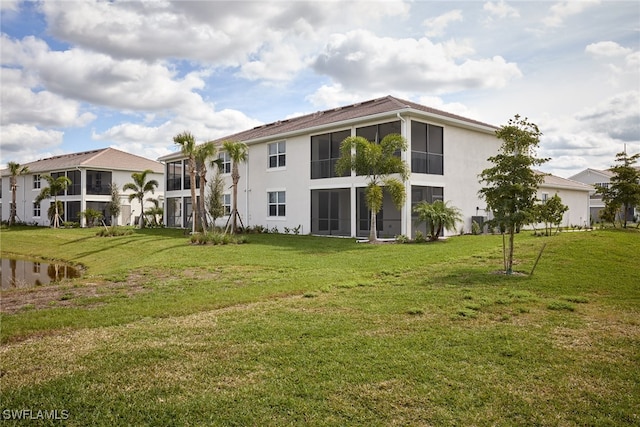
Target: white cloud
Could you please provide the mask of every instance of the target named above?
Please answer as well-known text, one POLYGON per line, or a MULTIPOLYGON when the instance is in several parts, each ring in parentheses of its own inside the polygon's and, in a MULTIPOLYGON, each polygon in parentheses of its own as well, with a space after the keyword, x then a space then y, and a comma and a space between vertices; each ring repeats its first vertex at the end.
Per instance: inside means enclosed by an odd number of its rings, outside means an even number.
POLYGON ((624 47, 615 42, 611 41, 602 41, 604 42, 593 43, 588 45, 585 49, 586 52, 596 56, 612 57, 626 55, 630 54, 632 50, 624 47))
POLYGON ((427 37, 441 36, 444 32, 448 25, 453 22, 463 21, 462 10, 456 9, 434 18, 431 18, 424 21, 423 24, 427 29, 426 33, 425 33, 427 37))
POLYGON ((640 142, 640 91, 631 91, 615 95, 595 106, 587 108, 575 116, 582 124, 595 132, 607 134, 610 138, 628 142, 640 142))
POLYGON ((37 84, 35 80, 22 70, 7 68, 2 68, 1 73, 2 84, 0 88, 1 103, 3 107, 0 112, 0 120, 1 124, 17 123, 55 127, 69 126, 74 127, 81 127, 94 120, 96 116, 90 112, 81 113, 79 103, 62 97, 45 90, 37 90, 37 84))
POLYGON ((2 142, 2 150, 0 150, 0 164, 4 164, 10 161, 15 161, 19 163, 27 163, 33 161, 38 158, 43 158, 38 153, 45 151, 50 152, 60 145, 63 139, 63 132, 54 130, 41 130, 34 126, 22 124, 9 124, 0 126, 0 134, 2 142))
POLYGON ((482 59, 465 58, 461 55, 470 53, 470 46, 450 41, 445 44, 435 44, 426 38, 416 39, 409 38, 395 39, 387 37, 380 37, 370 32, 356 29, 345 34, 334 34, 329 40, 324 50, 316 59, 314 66, 316 71, 329 76, 347 90, 381 92, 388 92, 390 87, 398 91, 412 92, 419 88, 422 92, 441 93, 458 91, 464 89, 497 88, 504 87, 509 81, 522 75, 516 63, 508 63, 500 56, 482 59))
POLYGON ((0 1, 0 10, 5 11, 18 11, 19 9, 19 4, 22 0, 4 0, 0 1))
POLYGON ((588 8, 599 3, 599 0, 583 0, 581 1, 562 1, 557 3, 550 7, 550 14, 542 20, 547 27, 561 27, 566 19, 570 17, 581 13, 588 8))
POLYGON ((242 65, 238 76, 251 80, 284 81, 288 81, 292 79, 295 74, 307 65, 295 47, 284 43, 280 43, 260 54, 260 58, 246 63, 242 65))
POLYGON ((519 18, 520 15, 517 9, 507 4, 504 0, 500 0, 499 2, 487 2, 483 5, 483 9, 489 13, 493 17, 501 19, 510 18, 519 18))

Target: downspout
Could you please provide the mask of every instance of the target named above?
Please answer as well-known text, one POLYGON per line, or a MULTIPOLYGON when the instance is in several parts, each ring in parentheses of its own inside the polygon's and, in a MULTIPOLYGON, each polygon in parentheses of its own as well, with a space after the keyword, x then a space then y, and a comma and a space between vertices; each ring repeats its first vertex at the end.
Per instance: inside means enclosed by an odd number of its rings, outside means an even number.
POLYGON ((248 165, 249 161, 249 157, 247 153, 247 158, 245 162, 245 173, 246 177, 245 188, 245 219, 246 223, 245 228, 249 228, 249 169, 248 165))
MULTIPOLYGON (((410 178, 405 183, 405 193, 407 196, 404 205, 401 210, 401 218, 403 219, 401 222, 401 234, 408 236, 410 238, 412 237, 410 231, 410 208, 408 208, 411 204, 410 178)), ((398 111, 397 118, 402 122, 401 129, 401 134, 405 139, 407 135, 406 120, 401 115, 398 111)), ((404 153, 404 160, 406 163, 407 158, 410 154, 410 147, 409 145, 404 153)))

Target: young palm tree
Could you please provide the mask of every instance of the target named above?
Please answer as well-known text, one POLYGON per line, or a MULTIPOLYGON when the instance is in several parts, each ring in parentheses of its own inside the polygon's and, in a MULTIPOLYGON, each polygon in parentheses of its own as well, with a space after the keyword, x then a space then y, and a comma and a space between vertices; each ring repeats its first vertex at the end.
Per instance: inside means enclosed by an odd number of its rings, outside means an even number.
POLYGON ((129 201, 136 199, 140 202, 141 210, 139 221, 139 228, 144 228, 144 202, 145 194, 149 192, 153 194, 155 190, 159 185, 158 180, 146 180, 148 174, 153 173, 153 171, 149 169, 138 173, 132 173, 131 176, 134 182, 125 184, 123 187, 123 191, 131 190, 134 192, 128 195, 129 201))
POLYGON ((248 157, 248 149, 245 143, 233 141, 224 141, 222 145, 223 150, 227 152, 232 162, 232 171, 231 175, 232 179, 232 202, 231 221, 232 219, 231 233, 235 233, 237 229, 237 218, 239 214, 237 210, 237 188, 240 177, 238 164, 246 161, 248 157))
MULTIPOLYGON (((217 149, 213 142, 207 142, 197 147, 195 151, 195 160, 199 177, 199 190, 200 196, 198 202, 198 209, 200 213, 201 221, 204 231, 209 228, 207 217, 207 211, 205 208, 205 198, 207 166, 208 160, 216 157, 217 149)), ((212 166, 221 162, 218 158, 209 162, 209 166, 212 166)))
POLYGON ((151 202, 154 205, 143 212, 153 220, 151 221, 153 226, 158 227, 162 222, 162 217, 164 212, 162 208, 158 199, 151 198, 147 198, 147 201, 151 202), (157 220, 159 216, 160 220, 157 220))
POLYGON ((57 196, 59 193, 64 192, 67 187, 73 183, 68 177, 64 176, 65 175, 54 178, 50 175, 42 175, 41 178, 44 178, 47 182, 49 186, 42 188, 39 194, 33 202, 39 204, 42 200, 54 197, 54 206, 55 206, 53 218, 53 227, 58 228, 60 224, 60 208, 58 203, 57 196))
POLYGON ((15 223, 17 214, 17 207, 16 202, 17 194, 17 176, 22 175, 29 173, 29 170, 27 166, 23 166, 16 162, 10 161, 7 165, 10 172, 10 188, 12 195, 12 199, 10 207, 9 227, 15 223))
POLYGON ((437 200, 431 204, 425 201, 419 202, 414 208, 414 212, 418 214, 417 224, 425 222, 429 230, 430 240, 437 241, 441 233, 445 229, 455 229, 456 223, 462 220, 461 212, 458 208, 451 206, 441 200, 437 200))
POLYGON ((337 175, 341 175, 347 171, 354 170, 357 174, 366 176, 369 180, 365 193, 366 203, 371 213, 369 237, 370 242, 377 241, 376 219, 378 212, 382 209, 384 189, 391 195, 394 205, 399 208, 403 205, 406 196, 405 192, 404 183, 408 177, 409 171, 407 164, 399 157, 393 154, 398 150, 406 150, 407 144, 405 139, 399 134, 390 134, 385 137, 377 144, 359 136, 346 138, 340 145, 341 156, 338 160, 335 167, 337 175), (398 173, 400 179, 390 176, 398 173))
POLYGON ((192 207, 192 232, 195 232, 197 227, 196 224, 198 216, 198 205, 196 197, 196 154, 197 148, 195 138, 190 132, 185 131, 173 137, 174 143, 181 147, 181 153, 187 157, 188 161, 188 171, 190 178, 191 205, 192 207))

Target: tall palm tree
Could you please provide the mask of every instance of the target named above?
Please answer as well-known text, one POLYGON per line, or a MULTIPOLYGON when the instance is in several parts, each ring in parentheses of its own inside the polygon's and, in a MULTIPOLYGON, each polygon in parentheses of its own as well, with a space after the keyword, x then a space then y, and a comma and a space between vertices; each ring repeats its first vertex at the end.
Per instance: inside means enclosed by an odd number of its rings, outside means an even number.
POLYGON ((174 143, 181 147, 181 153, 187 157, 188 161, 188 170, 190 178, 191 203, 192 209, 192 231, 196 232, 196 224, 198 216, 198 205, 196 197, 196 153, 197 149, 195 137, 189 131, 184 131, 173 138, 174 143))
POLYGON ((16 162, 10 161, 7 165, 10 172, 10 188, 12 195, 12 200, 10 208, 9 227, 15 223, 17 214, 17 207, 16 202, 17 194, 17 176, 22 175, 29 173, 29 169, 28 166, 23 166, 16 162))
POLYGON ((425 201, 419 202, 414 208, 414 212, 418 214, 417 223, 426 223, 431 241, 437 241, 443 229, 455 229, 456 223, 462 220, 461 213, 459 209, 453 206, 449 206, 441 200, 437 200, 431 204, 425 201))
POLYGON ((72 181, 67 177, 63 175, 56 178, 54 178, 50 175, 42 175, 41 178, 44 178, 47 182, 49 186, 42 188, 39 194, 33 202, 39 204, 42 200, 54 197, 54 204, 53 227, 58 228, 60 224, 60 210, 59 203, 57 199, 57 194, 64 192, 68 186, 72 184, 72 181))
POLYGON ((232 172, 231 174, 233 187, 232 188, 232 208, 231 215, 232 225, 231 232, 234 233, 237 229, 237 218, 239 214, 237 210, 237 188, 240 177, 239 170, 239 163, 245 162, 248 157, 248 149, 247 145, 241 142, 231 141, 223 141, 222 146, 223 150, 227 152, 232 162, 232 172))
POLYGON ((366 203, 371 213, 369 236, 369 242, 377 241, 376 221, 378 212, 382 209, 383 201, 383 191, 387 191, 391 196, 394 204, 398 209, 403 205, 406 196, 404 182, 408 178, 409 170, 407 164, 399 157, 394 154, 399 150, 406 150, 407 144, 405 139, 399 134, 391 134, 384 137, 379 144, 369 141, 362 136, 349 137, 342 141, 340 149, 341 156, 336 163, 335 169, 339 176, 346 172, 353 170, 359 175, 365 175, 368 180, 365 196, 366 203), (399 175, 399 179, 391 175, 399 175))
POLYGON ((203 230, 207 230, 209 227, 207 217, 207 211, 205 207, 205 198, 207 165, 211 166, 222 163, 220 159, 216 159, 217 148, 211 141, 201 145, 196 148, 195 153, 196 168, 199 176, 199 190, 200 196, 198 202, 198 208, 200 215, 203 230), (208 162, 209 158, 214 160, 208 162))
POLYGON ((133 182, 127 183, 123 186, 123 191, 131 190, 134 192, 128 195, 129 201, 136 199, 141 203, 141 211, 139 221, 139 227, 144 228, 144 203, 145 193, 151 192, 153 195, 155 190, 159 185, 158 180, 151 180, 147 181, 147 175, 154 172, 152 170, 148 169, 141 172, 135 172, 131 174, 133 182))

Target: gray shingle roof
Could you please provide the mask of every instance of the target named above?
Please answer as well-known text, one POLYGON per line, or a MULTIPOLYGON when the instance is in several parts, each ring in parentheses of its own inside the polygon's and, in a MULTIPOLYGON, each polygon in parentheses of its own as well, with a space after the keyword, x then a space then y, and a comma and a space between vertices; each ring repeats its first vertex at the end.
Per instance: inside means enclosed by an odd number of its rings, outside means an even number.
POLYGON ((384 97, 324 111, 320 111, 286 120, 277 121, 272 123, 263 125, 218 139, 213 142, 220 142, 226 140, 232 140, 245 142, 257 140, 277 135, 306 130, 327 125, 331 125, 359 118, 381 114, 412 110, 443 118, 465 123, 470 125, 497 129, 495 126, 418 104, 391 96, 384 97))
MULTIPOLYGON (((432 116, 460 124, 478 128, 483 128, 487 131, 493 131, 498 128, 492 125, 418 104, 391 96, 366 101, 300 116, 259 126, 214 140, 215 144, 226 140, 230 140, 250 143, 279 136, 289 136, 314 130, 320 131, 323 127, 331 127, 347 123, 352 120, 379 115, 389 115, 395 113, 404 113, 411 112, 428 116, 432 116)), ((161 161, 180 157, 180 153, 176 152, 160 158, 161 161)))
MULTIPOLYGON (((29 168, 30 173, 52 172, 77 167, 93 167, 103 169, 133 171, 141 171, 149 169, 156 173, 163 173, 164 169, 162 164, 153 160, 125 152, 112 148, 104 148, 95 150, 61 155, 42 159, 22 165, 29 168)), ((2 176, 8 175, 8 169, 2 170, 2 176)))
POLYGON ((595 191, 593 186, 569 179, 559 177, 554 175, 541 172, 537 172, 544 175, 544 180, 540 187, 557 188, 561 188, 577 190, 588 191, 595 191))

